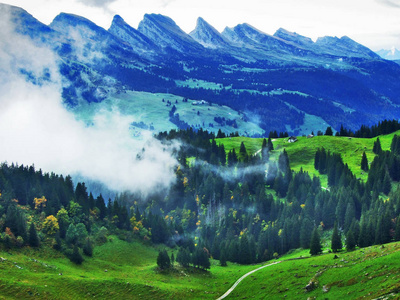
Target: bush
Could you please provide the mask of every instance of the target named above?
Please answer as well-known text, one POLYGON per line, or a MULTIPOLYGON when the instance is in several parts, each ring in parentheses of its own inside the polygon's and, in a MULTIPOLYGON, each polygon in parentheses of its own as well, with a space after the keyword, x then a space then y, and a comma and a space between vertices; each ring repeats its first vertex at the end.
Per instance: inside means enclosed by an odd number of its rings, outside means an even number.
POLYGON ((75 245, 72 252, 69 256, 70 261, 74 262, 74 263, 79 265, 80 263, 81 265, 84 260, 82 254, 81 254, 77 245, 75 245))
POLYGON ((170 268, 171 264, 170 259, 168 255, 166 250, 165 249, 161 251, 160 251, 157 258, 157 264, 159 268, 163 270, 166 269, 170 268))
POLYGON ((97 234, 97 237, 96 238, 98 243, 102 244, 107 242, 108 230, 106 227, 102 226, 99 230, 97 234))
POLYGON ((16 240, 16 246, 20 248, 22 248, 24 244, 24 238, 23 240, 22 236, 18 236, 16 240))

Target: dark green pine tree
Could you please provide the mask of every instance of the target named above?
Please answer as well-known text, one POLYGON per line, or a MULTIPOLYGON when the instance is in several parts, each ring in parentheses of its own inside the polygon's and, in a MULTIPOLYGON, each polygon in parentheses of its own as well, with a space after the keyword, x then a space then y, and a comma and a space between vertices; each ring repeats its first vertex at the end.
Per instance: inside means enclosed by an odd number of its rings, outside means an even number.
POLYGON ((368 161, 365 151, 364 151, 362 156, 361 165, 361 169, 366 172, 369 170, 368 161))
POLYGON ((177 255, 176 260, 181 266, 185 267, 185 268, 189 266, 191 260, 190 255, 189 249, 181 247, 178 252, 177 255))
POLYGON ((382 151, 381 145, 379 137, 378 137, 376 141, 374 143, 373 148, 373 152, 376 154, 380 154, 382 151))
POLYGON ((221 144, 218 149, 219 160, 221 165, 224 166, 226 165, 226 152, 224 146, 225 145, 221 143, 221 144))
POLYGON ((96 198, 96 207, 98 207, 100 211, 99 216, 99 218, 102 220, 105 216, 106 218, 107 212, 107 207, 106 207, 104 199, 101 194, 96 198))
POLYGON ((174 253, 171 253, 171 259, 170 257, 171 266, 174 267, 175 259, 174 253))
POLYGON ((198 256, 198 258, 199 266, 203 269, 208 270, 206 269, 210 269, 211 265, 209 258, 208 253, 205 249, 200 249, 199 247, 198 252, 196 248, 195 254, 196 252, 198 256))
POLYGON ((35 247, 39 247, 40 243, 35 226, 33 222, 31 222, 29 229, 29 240, 28 242, 30 246, 35 247))
POLYGON ((314 229, 312 233, 310 245, 310 254, 313 255, 317 255, 321 253, 322 253, 322 247, 319 234, 318 229, 317 227, 314 227, 314 229))
POLYGON ((315 154, 314 159, 314 168, 317 170, 319 170, 319 166, 320 154, 320 150, 318 149, 315 154))
POLYGON ((391 189, 391 181, 389 173, 386 171, 383 179, 382 186, 382 192, 386 195, 388 195, 391 189))
POLYGON ((82 264, 82 263, 84 260, 82 255, 81 254, 77 245, 75 245, 73 249, 73 251, 71 255, 70 256, 70 260, 76 264, 82 264))
POLYGON ((242 264, 250 264, 251 262, 251 256, 250 252, 249 241, 246 234, 245 234, 241 236, 239 244, 239 257, 240 261, 238 261, 242 264))
POLYGON ((235 165, 238 161, 237 155, 235 149, 234 149, 228 152, 228 166, 230 166, 230 167, 235 165))
POLYGON ((261 150, 261 156, 264 161, 268 161, 269 157, 269 152, 267 142, 267 141, 264 137, 261 150))
POLYGON ((246 161, 248 157, 247 151, 245 146, 244 143, 245 142, 241 142, 239 153, 240 157, 241 157, 242 161, 246 161))
POLYGON ((387 212, 385 215, 381 215, 378 220, 378 221, 375 234, 375 244, 383 244, 388 243, 391 241, 391 237, 390 233, 391 229, 391 221, 390 216, 387 212))
POLYGON ((63 250, 62 249, 62 242, 59 234, 56 234, 55 238, 55 242, 52 247, 56 250, 59 251, 63 250))
POLYGON ((249 238, 249 247, 250 257, 251 263, 255 263, 256 261, 256 245, 255 238, 251 235, 249 238))
POLYGON ((339 231, 338 230, 337 223, 335 222, 334 228, 333 230, 331 242, 331 246, 332 252, 337 253, 335 252, 341 251, 343 246, 342 243, 339 231))
POLYGON ((273 145, 272 140, 269 136, 268 140, 267 145, 268 143, 268 150, 270 151, 274 150, 274 146, 273 145))
POLYGON ((399 215, 396 220, 395 233, 394 237, 395 241, 400 241, 400 215, 399 215))
POLYGON ((220 252, 221 252, 220 257, 220 265, 223 266, 227 266, 227 260, 226 256, 225 251, 223 248, 220 252))
POLYGON ((310 246, 311 238, 311 233, 313 228, 313 224, 311 220, 308 218, 304 218, 301 225, 300 234, 300 246, 304 249, 308 248, 310 246))
POLYGON ((395 134, 392 140, 391 146, 390 148, 393 153, 399 155, 400 146, 399 146, 400 144, 399 140, 400 140, 398 136, 396 135, 395 134))
POLYGON ((353 232, 351 229, 347 232, 346 241, 346 249, 347 251, 351 251, 355 250, 356 243, 353 232))
POLYGON ((325 135, 328 136, 332 136, 333 134, 333 132, 332 127, 328 126, 325 132, 325 135))
POLYGON ((93 253, 93 246, 91 241, 89 237, 87 239, 86 237, 86 242, 84 246, 83 247, 83 253, 87 256, 92 257, 93 253))
POLYGON ((370 240, 370 236, 368 230, 368 225, 366 221, 364 220, 362 220, 360 224, 360 232, 358 240, 358 243, 359 247, 367 247, 371 245, 372 243, 370 240))
POLYGON ((161 251, 159 251, 157 258, 157 264, 160 269, 164 270, 170 268, 170 259, 166 250, 165 249, 161 251))

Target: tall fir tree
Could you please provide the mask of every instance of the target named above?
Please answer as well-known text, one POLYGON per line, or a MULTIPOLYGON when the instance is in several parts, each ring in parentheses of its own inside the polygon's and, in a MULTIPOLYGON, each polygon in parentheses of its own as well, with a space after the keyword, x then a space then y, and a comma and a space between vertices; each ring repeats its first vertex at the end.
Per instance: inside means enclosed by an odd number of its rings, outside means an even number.
POLYGON ((374 143, 373 148, 373 152, 376 154, 380 154, 382 151, 382 149, 379 137, 378 137, 376 141, 374 143))
POLYGON ((351 229, 347 232, 346 239, 346 249, 347 251, 351 251, 355 250, 356 243, 353 232, 351 229))
POLYGON ((366 172, 369 170, 368 161, 365 151, 364 151, 362 156, 361 163, 361 169, 366 172))
POLYGON ((335 252, 341 251, 343 246, 342 243, 340 235, 337 224, 337 222, 335 222, 334 228, 333 230, 331 242, 331 246, 332 252, 337 253, 335 252))
POLYGON ((312 233, 310 245, 310 254, 313 255, 317 255, 321 253, 322 253, 322 247, 319 234, 318 229, 317 227, 314 227, 314 229, 312 233))
POLYGON ((383 179, 382 186, 382 192, 386 195, 388 195, 391 189, 391 181, 390 176, 388 172, 389 171, 386 171, 383 179))
POLYGON ((274 150, 274 146, 273 145, 272 140, 269 136, 268 140, 267 145, 268 143, 268 150, 270 151, 274 150))
POLYGON ((29 238, 28 242, 30 246, 35 247, 39 247, 40 243, 39 239, 35 226, 33 222, 31 222, 29 229, 29 238))
POLYGON ((333 132, 332 127, 328 126, 325 132, 325 135, 328 136, 332 136, 333 134, 333 132))
POLYGON ((400 215, 399 215, 396 220, 395 232, 394 239, 396 241, 400 241, 400 215))
POLYGON ((224 267, 227 266, 227 261, 225 251, 224 249, 221 250, 220 259, 220 265, 224 267))

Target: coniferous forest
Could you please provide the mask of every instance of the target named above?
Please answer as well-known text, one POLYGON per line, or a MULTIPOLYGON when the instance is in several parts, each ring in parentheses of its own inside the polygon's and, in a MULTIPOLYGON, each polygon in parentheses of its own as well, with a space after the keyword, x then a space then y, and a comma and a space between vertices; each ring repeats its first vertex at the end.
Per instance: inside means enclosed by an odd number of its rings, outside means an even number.
MULTIPOLYGON (((333 230, 331 248, 333 252, 341 251, 344 246, 349 250, 400 240, 400 195, 397 191, 400 174, 400 137, 394 135, 389 150, 383 150, 378 136, 374 142, 373 151, 376 155, 372 162, 365 161, 364 154, 360 166, 368 175, 368 179, 363 181, 356 177, 343 161, 340 153, 334 153, 322 147, 315 152, 314 167, 320 174, 327 176, 328 187, 322 187, 320 177, 308 175, 303 169, 292 171, 287 151, 275 151, 272 139, 262 139, 261 150, 252 155, 246 148, 246 144, 242 142, 238 151, 234 149, 227 151, 221 141, 231 139, 221 132, 216 135, 202 130, 196 131, 189 129, 159 133, 156 138, 167 144, 179 139, 181 145, 176 154, 179 164, 175 168, 176 182, 168 191, 156 191, 152 194, 144 196, 122 192, 113 199, 104 199, 102 195, 92 195, 83 182, 73 183, 72 177, 43 172, 35 167, 3 163, 0 169, 0 219, 2 247, 9 249, 21 247, 53 247, 79 265, 93 254, 93 248, 107 242, 109 235, 113 234, 126 241, 137 241, 177 249, 176 262, 185 267, 192 266, 206 269, 210 268, 209 258, 220 260, 221 265, 231 262, 249 264, 271 260, 297 248, 309 249, 312 255, 321 253, 320 234, 333 230)), ((172 259, 161 250, 157 262, 161 269, 168 268, 172 259)), ((371 131, 378 133, 381 124, 371 131)))

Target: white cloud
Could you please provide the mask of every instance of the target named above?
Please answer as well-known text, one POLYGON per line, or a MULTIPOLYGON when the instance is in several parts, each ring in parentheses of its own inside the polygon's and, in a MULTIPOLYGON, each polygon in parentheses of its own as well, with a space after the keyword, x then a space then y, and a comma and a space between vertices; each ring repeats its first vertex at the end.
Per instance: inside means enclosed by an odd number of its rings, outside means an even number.
POLYGON ((33 164, 47 172, 53 171, 57 173, 79 175, 102 183, 112 190, 127 190, 144 193, 161 188, 168 188, 175 179, 174 170, 177 161, 171 156, 171 148, 162 145, 149 134, 139 141, 134 139, 129 131, 129 125, 132 120, 116 112, 100 112, 93 120, 93 125, 89 127, 75 119, 73 114, 64 108, 60 94, 61 86, 56 63, 57 58, 51 50, 33 45, 29 39, 14 33, 6 18, 1 18, 0 23, 2 30, 0 34, 0 79, 0 138, 2 146, 0 148, 0 161, 5 161, 28 165, 33 164), (26 76, 20 73, 21 68, 28 72, 31 78, 41 77, 44 73, 50 73, 51 81, 43 81, 41 86, 25 80, 26 76), (137 153, 141 152, 142 148, 146 148, 141 160, 137 160, 137 153))
POLYGON ((84 4, 85 5, 89 6, 105 8, 109 6, 108 5, 116 1, 117 0, 78 0, 78 2, 80 2, 84 4))
POLYGON ((376 0, 377 2, 390 7, 395 8, 400 8, 400 1, 398 0, 376 0))

